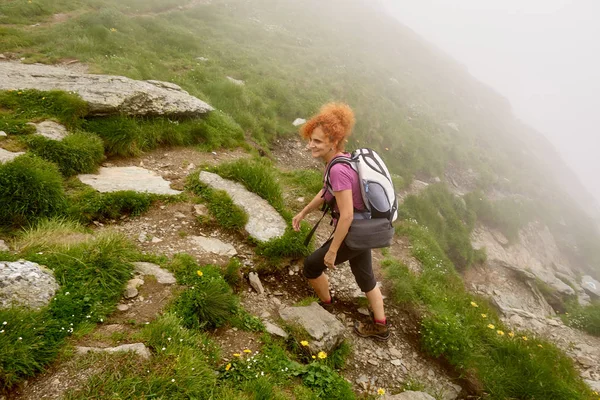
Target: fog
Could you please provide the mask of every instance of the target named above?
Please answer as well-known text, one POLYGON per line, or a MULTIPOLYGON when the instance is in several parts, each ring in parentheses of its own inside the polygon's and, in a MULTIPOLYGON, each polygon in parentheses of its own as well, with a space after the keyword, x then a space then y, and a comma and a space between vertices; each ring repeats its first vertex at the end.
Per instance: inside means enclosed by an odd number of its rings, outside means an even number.
POLYGON ((547 137, 594 197, 600 202, 600 101, 600 0, 383 0, 386 9, 406 25, 465 65, 473 76, 490 85, 509 100, 517 117, 537 129, 547 137))

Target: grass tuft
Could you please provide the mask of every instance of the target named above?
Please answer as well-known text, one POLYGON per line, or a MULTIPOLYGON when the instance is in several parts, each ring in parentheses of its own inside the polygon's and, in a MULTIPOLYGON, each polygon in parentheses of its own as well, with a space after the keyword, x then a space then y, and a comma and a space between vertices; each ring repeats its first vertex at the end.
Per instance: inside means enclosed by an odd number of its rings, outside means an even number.
POLYGON ((62 185, 62 177, 57 167, 53 164, 32 155, 25 154, 9 162, 0 164, 0 206, 0 226, 22 226, 42 218, 46 218, 63 213, 66 208, 66 200, 62 185))

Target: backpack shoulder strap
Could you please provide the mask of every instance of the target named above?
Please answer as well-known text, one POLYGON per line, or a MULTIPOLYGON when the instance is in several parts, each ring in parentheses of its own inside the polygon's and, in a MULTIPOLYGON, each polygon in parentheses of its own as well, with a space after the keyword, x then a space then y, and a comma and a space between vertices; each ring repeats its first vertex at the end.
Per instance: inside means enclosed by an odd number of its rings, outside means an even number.
POLYGON ((331 184, 329 179, 330 173, 331 168, 335 165, 342 163, 352 166, 351 158, 343 156, 339 156, 339 157, 334 158, 330 163, 325 173, 325 184, 326 190, 327 190, 332 194, 334 193, 333 192, 331 184))

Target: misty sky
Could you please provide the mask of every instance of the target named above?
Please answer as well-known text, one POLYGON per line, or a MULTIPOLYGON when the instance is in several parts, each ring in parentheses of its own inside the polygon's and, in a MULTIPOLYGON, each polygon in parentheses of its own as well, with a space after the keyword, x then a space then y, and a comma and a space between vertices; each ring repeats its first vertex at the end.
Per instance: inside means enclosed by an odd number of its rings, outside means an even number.
POLYGON ((387 8, 396 18, 464 64, 473 76, 490 85, 511 101, 515 115, 547 136, 600 204, 600 0, 382 0, 387 8))

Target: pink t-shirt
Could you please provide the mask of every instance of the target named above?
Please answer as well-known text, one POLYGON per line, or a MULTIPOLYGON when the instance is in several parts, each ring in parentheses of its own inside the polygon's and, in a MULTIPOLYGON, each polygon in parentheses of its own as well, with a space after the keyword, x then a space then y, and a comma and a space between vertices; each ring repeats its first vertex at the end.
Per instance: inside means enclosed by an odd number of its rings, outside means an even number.
MULTIPOLYGON (((329 180, 334 192, 351 189, 352 190, 353 206, 355 210, 364 210, 365 206, 363 201, 357 172, 349 165, 344 163, 338 163, 331 168, 329 180)), ((333 199, 333 195, 326 189, 324 198, 327 203, 333 199)), ((344 153, 344 157, 349 157, 350 153, 344 153)), ((339 211, 339 210, 336 204, 335 211, 339 211)), ((324 187, 326 185, 324 181, 324 187)))

